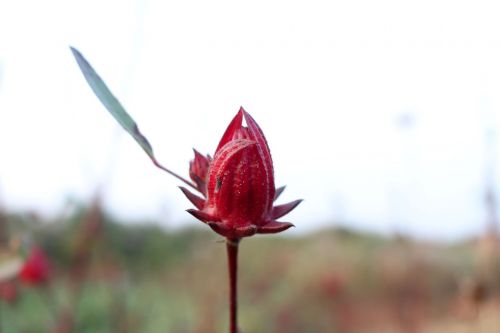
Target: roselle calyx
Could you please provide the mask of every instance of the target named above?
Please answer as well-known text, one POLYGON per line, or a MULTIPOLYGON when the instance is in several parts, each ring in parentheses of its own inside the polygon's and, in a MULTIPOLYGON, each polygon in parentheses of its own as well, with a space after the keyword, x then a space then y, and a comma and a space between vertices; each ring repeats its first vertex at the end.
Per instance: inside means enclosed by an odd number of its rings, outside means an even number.
POLYGON ((195 158, 190 164, 190 174, 203 198, 196 195, 181 186, 182 191, 197 208, 187 210, 195 217, 208 225, 216 232, 225 237, 232 239, 251 236, 257 233, 276 233, 286 230, 294 225, 288 222, 278 222, 277 219, 285 215, 295 208, 302 200, 297 200, 283 205, 273 206, 275 200, 284 188, 275 189, 273 164, 268 144, 261 129, 254 120, 244 109, 240 108, 223 135, 217 148, 213 159, 204 156, 195 151, 195 158), (208 164, 207 174, 203 174, 204 168, 208 164), (244 119, 247 126, 243 126, 244 119), (193 178, 193 174, 199 178, 193 178))
POLYGON ((204 156, 194 149, 195 158, 190 162, 189 174, 191 178, 195 184, 198 191, 204 195, 206 194, 206 180, 208 172, 209 167, 212 159, 209 155, 204 156))
POLYGON ((216 232, 228 238, 237 238, 250 236, 256 233, 275 233, 283 231, 294 225, 276 220, 293 210, 302 200, 297 200, 283 205, 273 206, 274 202, 285 187, 275 188, 273 165, 268 145, 262 131, 254 120, 242 107, 229 125, 221 139, 213 159, 195 151, 195 158, 190 164, 190 181, 162 165, 157 159, 150 143, 139 129, 137 124, 112 93, 98 74, 76 48, 70 48, 88 84, 108 111, 132 137, 146 153, 155 166, 173 176, 200 194, 201 196, 194 194, 185 187, 180 188, 197 209, 187 210, 194 216, 211 227, 216 232), (242 126, 245 119, 246 126, 242 126))

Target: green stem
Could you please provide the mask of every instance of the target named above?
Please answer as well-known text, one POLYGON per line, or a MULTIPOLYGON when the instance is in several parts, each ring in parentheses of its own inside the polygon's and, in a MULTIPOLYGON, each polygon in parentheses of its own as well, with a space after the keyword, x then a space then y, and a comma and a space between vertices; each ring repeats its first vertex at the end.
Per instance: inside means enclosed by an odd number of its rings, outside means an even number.
POLYGON ((3 331, 3 322, 2 318, 3 320, 2 315, 3 307, 2 302, 4 301, 0 300, 0 333, 4 332, 3 331))

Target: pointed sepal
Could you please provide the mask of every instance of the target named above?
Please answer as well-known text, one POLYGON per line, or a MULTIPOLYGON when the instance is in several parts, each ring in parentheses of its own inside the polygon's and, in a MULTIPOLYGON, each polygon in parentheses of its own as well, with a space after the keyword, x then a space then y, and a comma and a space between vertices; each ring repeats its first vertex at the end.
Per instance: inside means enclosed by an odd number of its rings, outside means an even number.
POLYGON ((198 196, 194 194, 184 187, 180 186, 179 187, 183 193, 189 200, 198 210, 202 210, 204 206, 205 202, 205 200, 198 196))
POLYGON ((203 222, 208 224, 210 222, 218 222, 218 219, 215 217, 202 211, 194 209, 187 209, 189 210, 185 210, 199 220, 203 222))
POLYGON ((272 210, 271 215, 273 219, 277 219, 287 214, 300 204, 302 202, 302 198, 288 203, 276 206, 274 206, 272 210))
POLYGON ((252 236, 253 235, 257 232, 258 228, 258 227, 252 224, 249 225, 235 228, 235 236, 239 238, 252 236))
POLYGON ((292 223, 286 222, 271 221, 266 224, 262 226, 258 227, 257 233, 264 234, 269 234, 278 233, 288 229, 295 226, 292 223))
POLYGON ((286 186, 282 186, 278 188, 277 188, 275 192, 274 201, 276 201, 283 192, 285 190, 286 186))
POLYGON ((229 238, 235 238, 234 235, 234 230, 230 227, 220 222, 210 222, 206 224, 208 224, 212 230, 224 237, 229 238))

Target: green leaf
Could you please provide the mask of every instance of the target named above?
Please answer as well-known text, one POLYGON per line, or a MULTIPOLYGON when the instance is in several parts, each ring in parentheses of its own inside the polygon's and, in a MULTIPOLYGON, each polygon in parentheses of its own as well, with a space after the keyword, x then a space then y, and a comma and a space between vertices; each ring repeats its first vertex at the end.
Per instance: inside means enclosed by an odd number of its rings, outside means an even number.
POLYGON ((72 47, 70 48, 87 82, 95 94, 110 113, 119 123, 136 141, 151 159, 155 160, 152 147, 146 138, 141 133, 136 123, 125 110, 100 77, 79 51, 72 47))
POLYGON ((112 93, 101 78, 84 57, 77 49, 70 47, 73 54, 86 80, 95 94, 104 106, 119 123, 135 140, 153 161, 154 165, 172 175, 185 183, 195 189, 198 190, 194 184, 166 168, 157 161, 153 153, 153 149, 151 145, 144 135, 140 132, 137 124, 125 110, 118 100, 112 93))

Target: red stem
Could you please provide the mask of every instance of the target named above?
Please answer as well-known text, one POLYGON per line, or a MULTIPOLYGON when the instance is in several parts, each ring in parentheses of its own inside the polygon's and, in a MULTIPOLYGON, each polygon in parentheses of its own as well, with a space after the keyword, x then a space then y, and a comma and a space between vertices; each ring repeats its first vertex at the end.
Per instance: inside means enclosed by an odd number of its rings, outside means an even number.
POLYGON ((238 238, 230 239, 232 238, 226 238, 226 246, 228 259, 229 281, 229 288, 230 318, 230 333, 238 333, 237 322, 237 265, 238 247, 240 239, 238 238))
POLYGON ((150 156, 151 159, 154 165, 162 170, 166 172, 185 183, 187 185, 191 187, 195 190, 199 191, 197 187, 194 184, 182 177, 170 170, 165 167, 158 162, 155 158, 150 156))

